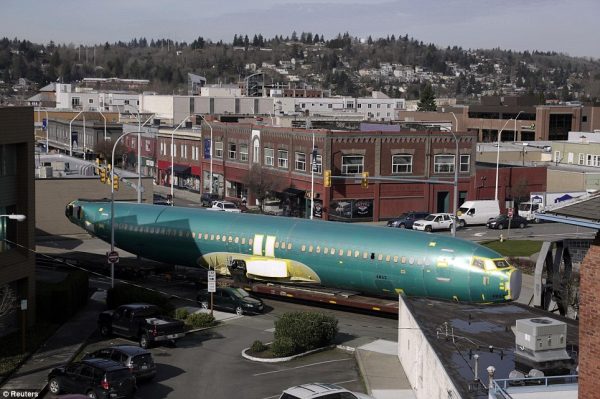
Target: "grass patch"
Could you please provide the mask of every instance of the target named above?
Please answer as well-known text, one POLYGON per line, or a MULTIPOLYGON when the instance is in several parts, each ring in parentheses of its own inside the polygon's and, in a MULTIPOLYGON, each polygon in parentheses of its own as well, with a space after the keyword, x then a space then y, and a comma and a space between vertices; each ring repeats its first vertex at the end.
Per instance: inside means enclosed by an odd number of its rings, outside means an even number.
POLYGON ((494 250, 507 257, 526 256, 530 256, 540 251, 541 247, 543 243, 541 241, 523 240, 505 240, 501 243, 498 239, 494 241, 485 242, 481 244, 493 250, 494 250))
POLYGON ((61 325, 57 324, 49 324, 39 323, 35 326, 28 329, 26 339, 26 352, 22 353, 22 337, 20 329, 0 338, 0 382, 9 376, 20 366, 21 362, 38 349, 56 330, 61 325))

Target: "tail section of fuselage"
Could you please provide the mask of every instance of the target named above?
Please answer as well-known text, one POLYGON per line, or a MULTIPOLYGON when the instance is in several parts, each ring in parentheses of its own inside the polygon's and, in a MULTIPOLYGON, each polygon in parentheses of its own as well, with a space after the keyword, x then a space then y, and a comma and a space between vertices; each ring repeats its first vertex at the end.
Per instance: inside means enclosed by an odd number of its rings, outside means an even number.
POLYGON ((512 301, 519 297, 522 273, 496 252, 472 242, 443 235, 361 225, 247 214, 233 214, 198 209, 104 201, 75 200, 66 206, 66 216, 89 233, 109 242, 113 239, 117 247, 149 259, 190 266, 214 267, 226 274, 233 260, 250 279, 298 284, 316 283, 326 286, 362 292, 366 294, 395 297, 400 293, 462 302, 493 303, 512 301), (114 216, 110 206, 114 204, 114 216))

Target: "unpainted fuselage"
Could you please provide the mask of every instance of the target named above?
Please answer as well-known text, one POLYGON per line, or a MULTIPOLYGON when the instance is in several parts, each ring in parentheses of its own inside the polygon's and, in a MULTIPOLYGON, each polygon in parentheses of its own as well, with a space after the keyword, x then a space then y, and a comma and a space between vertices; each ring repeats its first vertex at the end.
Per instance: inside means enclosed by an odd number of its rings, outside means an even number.
MULTIPOLYGON (((273 281, 294 284, 314 284, 356 291, 372 295, 396 297, 399 293, 440 299, 483 303, 511 301, 517 298, 520 292, 521 272, 512 266, 498 253, 475 243, 442 235, 362 225, 248 214, 236 214, 207 211, 200 209, 114 202, 114 242, 117 247, 149 259, 175 264, 200 267, 212 267, 225 274, 229 260, 243 260, 248 278, 263 281, 273 281)), ((111 203, 107 201, 92 201, 78 200, 68 204, 66 212, 70 220, 106 242, 111 242, 111 203)))

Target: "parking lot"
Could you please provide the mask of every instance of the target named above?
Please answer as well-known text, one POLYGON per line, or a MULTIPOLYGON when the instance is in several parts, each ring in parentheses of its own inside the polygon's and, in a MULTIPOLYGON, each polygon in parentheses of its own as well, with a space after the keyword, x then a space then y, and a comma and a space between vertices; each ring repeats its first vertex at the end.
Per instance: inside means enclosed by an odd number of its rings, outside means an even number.
MULTIPOLYGON (((278 316, 287 311, 314 310, 310 307, 298 304, 268 301, 267 313, 254 316, 242 316, 228 315, 225 322, 214 328, 190 334, 178 341, 176 347, 160 346, 151 349, 157 368, 157 374, 153 381, 140 383, 135 397, 140 399, 205 397, 218 399, 239 397, 250 398, 277 398, 283 390, 291 386, 311 382, 336 383, 356 392, 365 392, 353 353, 340 349, 332 349, 282 363, 271 363, 253 362, 242 357, 241 351, 250 346, 254 340, 269 342, 273 339, 274 323, 278 316)), ((373 338, 394 339, 396 332, 396 320, 332 310, 323 310, 338 318, 340 331, 339 342, 343 343, 355 339, 373 338)), ((111 345, 137 343, 121 338, 104 339, 96 332, 80 355, 111 345)), ((49 393, 45 398, 56 398, 49 393)))

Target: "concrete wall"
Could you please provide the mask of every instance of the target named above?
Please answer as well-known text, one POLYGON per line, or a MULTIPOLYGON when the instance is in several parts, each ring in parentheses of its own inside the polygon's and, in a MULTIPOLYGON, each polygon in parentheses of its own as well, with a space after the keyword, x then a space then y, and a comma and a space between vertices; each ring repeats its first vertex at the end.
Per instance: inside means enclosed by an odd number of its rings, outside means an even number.
POLYGON ((399 300, 398 335, 398 357, 414 392, 416 399, 436 399, 459 398, 460 396, 455 386, 445 370, 442 363, 422 332, 418 324, 401 296, 399 300))
POLYGON ((578 395, 579 399, 596 399, 600 390, 600 369, 598 365, 598 354, 600 350, 600 337, 598 333, 600 326, 600 319, 598 315, 598 304, 600 300, 600 233, 597 233, 595 240, 592 244, 581 266, 580 293, 580 307, 579 316, 580 320, 579 337, 579 390, 578 395))
POLYGON ((140 111, 154 113, 156 119, 166 119, 170 120, 173 119, 173 96, 169 95, 140 95, 140 111))
MULTIPOLYGON (((65 208, 68 203, 76 199, 94 199, 111 198, 111 185, 101 183, 98 177, 92 178, 69 178, 35 179, 35 186, 36 192, 35 201, 37 212, 35 223, 38 235, 72 235, 86 233, 83 229, 69 222, 65 215, 65 208)), ((121 181, 119 191, 115 191, 115 199, 135 202, 137 198, 136 190, 121 181)), ((153 203, 153 179, 149 177, 142 177, 142 184, 145 190, 141 197, 144 203, 153 203)), ((127 180, 137 183, 137 178, 128 177, 127 180)))
POLYGON ((587 189, 586 184, 586 177, 585 173, 578 171, 572 171, 554 170, 549 168, 547 172, 547 192, 585 191, 587 189))

